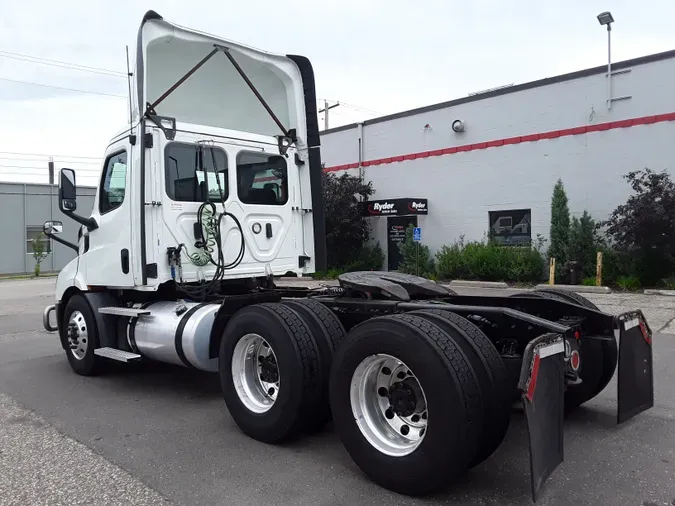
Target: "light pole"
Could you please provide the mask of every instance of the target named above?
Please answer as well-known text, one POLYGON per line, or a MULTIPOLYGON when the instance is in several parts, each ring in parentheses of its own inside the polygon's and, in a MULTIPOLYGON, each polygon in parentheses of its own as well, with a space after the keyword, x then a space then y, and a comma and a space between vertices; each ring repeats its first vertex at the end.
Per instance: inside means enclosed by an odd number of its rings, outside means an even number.
POLYGON ((614 21, 612 14, 608 11, 600 13, 597 17, 599 23, 604 26, 605 24, 607 27, 608 43, 608 53, 607 76, 607 109, 611 110, 611 40, 611 25, 614 21))

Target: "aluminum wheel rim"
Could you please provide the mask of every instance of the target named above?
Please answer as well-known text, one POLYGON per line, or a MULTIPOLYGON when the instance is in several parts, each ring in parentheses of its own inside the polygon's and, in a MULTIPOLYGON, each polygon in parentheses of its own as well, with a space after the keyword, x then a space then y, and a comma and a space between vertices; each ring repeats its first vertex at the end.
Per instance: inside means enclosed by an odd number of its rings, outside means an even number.
POLYGON ((268 411, 274 404, 278 396, 280 381, 276 356, 272 348, 267 341, 257 334, 245 334, 237 343, 233 352, 232 367, 232 376, 235 389, 240 400, 250 411, 260 414, 268 411))
POLYGON ((89 344, 89 339, 86 321, 83 314, 79 311, 75 311, 70 315, 69 323, 67 328, 70 351, 77 360, 83 360, 87 352, 89 344))
POLYGON ((357 366, 352 377, 350 395, 351 406, 356 423, 363 435, 371 445, 386 455, 400 457, 408 455, 417 449, 427 433, 428 421, 426 398, 419 382, 410 369, 401 361, 390 355, 378 354, 367 357, 357 366))

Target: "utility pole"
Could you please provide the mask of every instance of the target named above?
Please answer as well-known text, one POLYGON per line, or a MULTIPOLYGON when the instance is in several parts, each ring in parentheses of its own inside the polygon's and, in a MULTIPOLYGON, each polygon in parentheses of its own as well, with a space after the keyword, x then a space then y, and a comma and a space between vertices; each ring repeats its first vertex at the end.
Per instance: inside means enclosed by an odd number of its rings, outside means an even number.
POLYGON ((329 110, 334 108, 340 105, 339 101, 329 107, 328 102, 329 101, 325 100, 324 101, 324 108, 319 110, 319 113, 325 112, 324 119, 324 130, 327 130, 329 127, 329 110))
POLYGON ((54 164, 53 157, 49 157, 48 168, 48 172, 49 184, 52 185, 54 184, 54 164))

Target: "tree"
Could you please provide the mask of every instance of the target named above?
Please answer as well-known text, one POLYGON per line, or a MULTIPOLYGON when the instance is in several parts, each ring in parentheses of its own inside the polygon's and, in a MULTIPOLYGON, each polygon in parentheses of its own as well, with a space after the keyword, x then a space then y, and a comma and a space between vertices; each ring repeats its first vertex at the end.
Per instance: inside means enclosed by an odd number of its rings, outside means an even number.
POLYGON ((597 226, 595 221, 585 209, 580 219, 573 217, 570 225, 566 255, 568 260, 578 262, 583 276, 588 277, 595 276, 597 251, 602 247, 602 241, 597 232, 597 226))
POLYGON ((562 180, 559 178, 554 187, 551 204, 550 244, 548 255, 556 259, 556 265, 561 268, 566 263, 567 259, 566 251, 568 243, 570 224, 570 218, 568 204, 568 200, 562 180))
POLYGON ((341 269, 348 265, 357 263, 359 258, 369 237, 370 228, 367 220, 363 215, 359 196, 366 201, 374 192, 371 182, 365 185, 359 177, 346 174, 338 177, 328 173, 322 173, 322 183, 325 213, 326 239, 328 267, 335 269, 341 269))
POLYGON ((31 242, 32 249, 34 261, 35 261, 34 274, 36 277, 40 276, 40 266, 43 260, 47 257, 50 252, 48 248, 49 243, 45 240, 45 236, 43 232, 40 232, 31 242))
POLYGON ((628 173, 624 177, 635 193, 629 197, 626 203, 617 207, 603 225, 607 227, 607 233, 612 239, 617 250, 628 258, 631 274, 638 277, 643 285, 655 285, 675 273, 675 184, 666 171, 658 172, 646 168, 628 173))

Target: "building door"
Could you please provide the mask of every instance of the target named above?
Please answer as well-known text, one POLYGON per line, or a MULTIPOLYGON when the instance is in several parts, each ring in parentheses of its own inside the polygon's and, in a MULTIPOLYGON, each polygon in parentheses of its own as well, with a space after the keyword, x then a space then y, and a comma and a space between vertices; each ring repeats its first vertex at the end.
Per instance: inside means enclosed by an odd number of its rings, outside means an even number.
POLYGON ((396 271, 404 259, 400 251, 399 246, 405 239, 406 228, 410 225, 417 227, 417 216, 393 216, 387 218, 387 245, 388 267, 388 271, 396 271))

